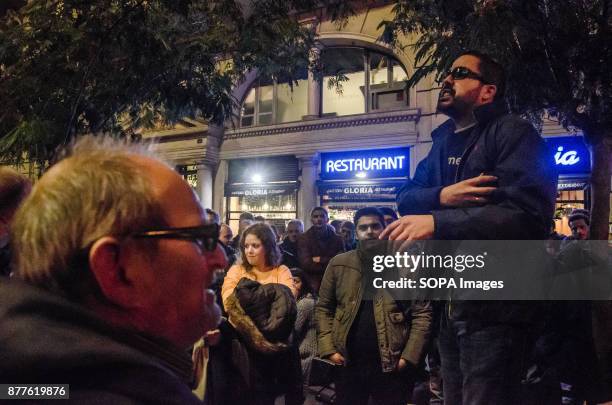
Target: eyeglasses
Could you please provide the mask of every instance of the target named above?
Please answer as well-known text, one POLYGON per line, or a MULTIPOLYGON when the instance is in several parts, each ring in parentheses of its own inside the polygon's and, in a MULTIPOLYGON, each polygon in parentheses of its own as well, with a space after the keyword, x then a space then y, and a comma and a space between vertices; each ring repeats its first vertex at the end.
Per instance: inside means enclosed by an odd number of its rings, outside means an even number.
POLYGON ((487 84, 487 82, 482 75, 478 74, 463 66, 459 66, 454 68, 445 74, 447 75, 443 76, 446 77, 449 75, 455 80, 462 80, 467 78, 471 78, 482 82, 487 84))
POLYGON ((129 235, 130 237, 137 238, 168 239, 188 240, 197 244, 202 251, 212 252, 216 249, 218 241, 220 225, 216 224, 208 224, 194 227, 173 228, 157 229, 140 232, 129 235))

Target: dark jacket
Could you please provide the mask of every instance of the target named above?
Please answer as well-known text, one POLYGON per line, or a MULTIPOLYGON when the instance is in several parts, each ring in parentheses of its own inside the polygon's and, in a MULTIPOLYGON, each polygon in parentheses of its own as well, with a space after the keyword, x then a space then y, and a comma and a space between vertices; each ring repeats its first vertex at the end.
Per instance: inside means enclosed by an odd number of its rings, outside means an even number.
POLYGON ((216 347, 211 356, 223 353, 227 354, 221 361, 231 364, 231 369, 228 373, 228 380, 211 389, 218 391, 210 394, 218 399, 213 403, 250 403, 263 393, 265 396, 285 394, 288 405, 302 402, 301 374, 298 349, 290 340, 297 314, 296 303, 291 291, 286 286, 274 283, 263 285, 255 281, 243 278, 236 287, 233 294, 225 302, 230 324, 226 324, 222 329, 222 347, 216 347), (223 388, 225 395, 218 393, 223 388))
POLYGON ((428 155, 417 167, 414 177, 403 185, 397 196, 398 209, 401 215, 422 214, 433 214, 435 227, 434 239, 459 240, 525 240, 546 239, 555 207, 557 178, 552 155, 548 150, 544 141, 528 121, 507 113, 505 109, 495 102, 478 107, 475 112, 477 124, 470 135, 457 172, 456 182, 477 176, 483 173, 498 177, 497 191, 492 195, 492 203, 479 207, 446 209, 440 206, 439 196, 443 186, 447 139, 454 135, 455 126, 452 120, 446 121, 432 133, 433 146, 428 155))
POLYGON ((299 236, 298 243, 298 253, 300 266, 305 272, 322 276, 330 260, 335 256, 344 251, 344 244, 342 238, 334 232, 334 228, 328 225, 324 229, 320 234, 314 226, 307 231, 299 236), (313 262, 312 258, 318 256, 322 257, 320 263, 313 262))
POLYGON ((279 246, 279 248, 282 254, 282 260, 281 264, 285 265, 289 268, 299 268, 300 264, 298 256, 298 245, 297 240, 295 243, 291 242, 288 238, 285 238, 279 246))
MULTIPOLYGON (((371 269, 364 269, 358 249, 338 255, 331 260, 323 278, 315 311, 315 318, 317 326, 319 356, 325 357, 337 352, 341 353, 349 365, 351 360, 347 352, 347 340, 350 329, 364 297, 365 281, 364 272, 371 272, 371 269)), ((405 303, 396 301, 386 290, 378 289, 374 296, 374 310, 382 372, 392 372, 401 357, 414 366, 418 366, 422 358, 431 328, 432 310, 430 304, 421 302, 405 303)))
POLYGON ((69 384, 71 403, 154 404, 200 404, 190 390, 192 364, 187 352, 176 348, 169 343, 156 338, 117 328, 103 321, 85 308, 54 295, 16 280, 0 280, 0 379, 1 383, 69 384))
MULTIPOLYGON (((445 208, 440 206, 439 196, 443 186, 443 176, 448 138, 454 135, 455 126, 452 120, 446 121, 432 133, 433 146, 427 157, 419 163, 413 178, 404 184, 397 195, 398 209, 401 215, 422 214, 432 214, 434 219, 434 240, 527 240, 546 239, 555 208, 557 175, 552 157, 544 141, 529 122, 510 114, 498 103, 490 103, 477 108, 475 112, 477 123, 467 140, 466 147, 457 170, 455 183, 484 173, 498 177, 496 192, 491 197, 491 202, 483 206, 467 208, 445 208)), ((472 320, 502 322, 533 322, 538 318, 537 308, 527 303, 503 301, 487 302, 467 302, 455 301, 448 309, 448 315, 455 320, 472 320)), ((454 253, 460 255, 460 247, 454 253)))

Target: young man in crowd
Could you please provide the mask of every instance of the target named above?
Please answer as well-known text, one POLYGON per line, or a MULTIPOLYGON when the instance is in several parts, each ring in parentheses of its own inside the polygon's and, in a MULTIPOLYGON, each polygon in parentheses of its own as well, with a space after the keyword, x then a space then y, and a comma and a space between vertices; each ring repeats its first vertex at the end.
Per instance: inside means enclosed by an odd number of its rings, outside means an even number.
POLYGON ((396 211, 389 207, 379 207, 384 216, 386 226, 390 225, 390 224, 398 219, 398 215, 397 215, 396 211))
POLYGON ((143 149, 110 139, 85 137, 74 146, 71 155, 55 165, 43 175, 16 215, 13 230, 15 274, 12 280, 0 281, 0 382, 15 384, 69 384, 69 399, 79 403, 139 403, 198 404, 190 389, 192 364, 186 349, 219 323, 221 312, 208 288, 214 270, 226 266, 224 254, 217 244, 218 224, 209 224, 189 185, 168 166, 143 149))
POLYGON ((231 245, 235 250, 239 250, 240 237, 243 231, 249 226, 255 222, 255 217, 252 213, 248 212, 242 212, 239 217, 239 227, 238 232, 232 241, 231 245))
POLYGON ((574 209, 570 214, 568 218, 568 223, 570 228, 572 232, 572 238, 575 240, 589 240, 590 220, 590 215, 588 210, 582 209, 574 209))
MULTIPOLYGON (((437 109, 451 118, 432 133, 433 144, 428 156, 418 164, 414 177, 401 188, 397 197, 398 209, 402 217, 387 228, 381 237, 395 240, 523 240, 546 239, 554 210, 556 195, 556 176, 553 163, 544 141, 529 122, 506 112, 504 99, 504 68, 488 56, 478 52, 466 52, 455 60, 443 81, 437 109)), ((444 307, 439 340, 445 404, 479 404, 514 405, 521 390, 522 365, 529 330, 534 323, 540 323, 534 302, 510 302, 454 301, 444 307)))
POLYGON ((350 221, 344 221, 340 228, 340 235, 344 242, 344 251, 348 251, 352 250, 356 248, 357 242, 355 234, 355 225, 350 221))
POLYGON ((286 236, 282 243, 278 246, 282 254, 282 263, 291 269, 291 268, 300 267, 298 256, 298 238, 304 231, 304 225, 302 221, 298 219, 292 219, 287 225, 286 232, 286 236))
POLYGON ((298 255, 300 266, 303 269, 308 280, 315 293, 317 293, 325 270, 330 260, 336 255, 344 251, 344 246, 342 238, 336 234, 333 227, 328 224, 329 220, 328 212, 322 207, 316 207, 311 210, 310 216, 312 225, 310 229, 298 237, 298 255))
POLYGON ((422 359, 431 327, 431 308, 429 303, 397 302, 390 292, 384 289, 375 289, 373 280, 375 273, 372 268, 372 255, 383 242, 377 240, 385 227, 382 213, 375 207, 366 207, 357 211, 354 218, 358 243, 357 249, 338 255, 331 260, 323 278, 315 311, 317 326, 319 355, 338 365, 335 384, 338 404, 368 404, 371 397, 374 404, 403 405, 409 401, 414 381, 414 372, 422 359))

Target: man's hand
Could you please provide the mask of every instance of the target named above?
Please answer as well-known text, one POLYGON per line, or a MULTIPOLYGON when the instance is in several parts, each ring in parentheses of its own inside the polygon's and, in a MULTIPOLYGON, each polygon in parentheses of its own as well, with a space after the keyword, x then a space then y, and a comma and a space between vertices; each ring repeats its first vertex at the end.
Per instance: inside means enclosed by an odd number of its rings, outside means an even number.
POLYGON ((344 365, 345 361, 344 357, 339 353, 337 352, 335 353, 334 353, 328 357, 330 361, 331 361, 335 364, 340 365, 344 365))
POLYGON ((396 371, 400 372, 404 370, 407 366, 408 364, 406 360, 402 358, 400 358, 396 366, 396 371))
POLYGON ((443 188, 440 193, 440 204, 444 207, 470 207, 487 204, 489 200, 489 195, 497 188, 484 185, 497 181, 497 177, 488 175, 481 174, 480 176, 474 177, 443 188))
POLYGON ((398 240, 408 241, 411 240, 417 240, 432 239, 434 232, 434 221, 432 215, 408 215, 400 218, 392 223, 384 229, 379 238, 379 239, 398 240))
POLYGON ((315 263, 320 263, 321 261, 321 257, 319 256, 315 257, 312 257, 312 261, 315 263))
POLYGON ((219 329, 213 329, 215 330, 208 331, 204 337, 205 343, 206 343, 210 346, 214 346, 218 344, 220 342, 221 338, 221 334, 219 329))

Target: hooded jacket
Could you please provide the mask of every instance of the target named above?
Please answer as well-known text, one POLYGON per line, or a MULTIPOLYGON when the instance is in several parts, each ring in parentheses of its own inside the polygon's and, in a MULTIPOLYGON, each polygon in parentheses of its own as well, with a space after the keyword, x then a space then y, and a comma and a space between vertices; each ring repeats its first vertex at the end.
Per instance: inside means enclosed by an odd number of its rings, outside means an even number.
POLYGON ((69 395, 73 403, 154 404, 195 404, 200 403, 190 390, 192 362, 186 352, 161 339, 112 326, 85 308, 63 298, 16 280, 0 280, 0 380, 4 383, 57 384, 69 384, 69 395))

